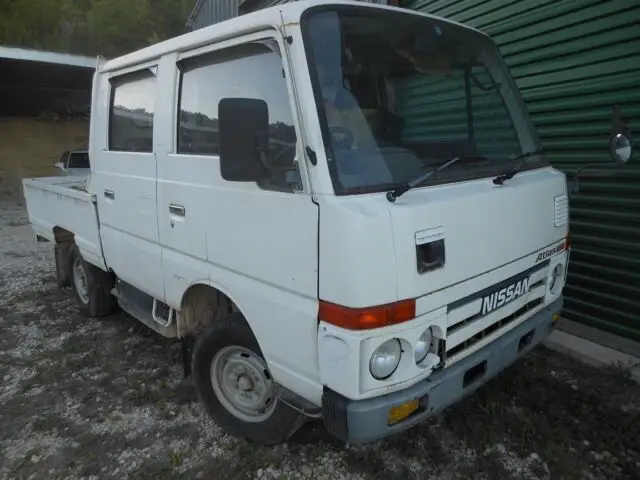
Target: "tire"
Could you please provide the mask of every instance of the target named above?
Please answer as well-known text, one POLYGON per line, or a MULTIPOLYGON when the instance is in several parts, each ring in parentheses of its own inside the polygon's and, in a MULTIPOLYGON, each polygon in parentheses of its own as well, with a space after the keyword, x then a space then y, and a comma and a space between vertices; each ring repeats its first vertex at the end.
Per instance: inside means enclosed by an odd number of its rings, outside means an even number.
POLYGON ((111 274, 85 262, 80 253, 78 248, 75 244, 71 249, 69 261, 69 276, 74 295, 79 308, 85 314, 90 317, 102 317, 110 313, 114 305, 113 298, 110 292, 113 285, 113 280, 111 274))
POLYGON ((258 344, 248 324, 240 313, 234 312, 210 325, 198 338, 195 345, 192 360, 192 369, 193 379, 198 395, 209 415, 230 435, 264 445, 274 445, 283 443, 299 429, 305 419, 303 414, 278 400, 277 387, 269 372, 258 344), (235 376, 234 383, 223 380, 235 376), (238 402, 238 396, 247 395, 238 402))

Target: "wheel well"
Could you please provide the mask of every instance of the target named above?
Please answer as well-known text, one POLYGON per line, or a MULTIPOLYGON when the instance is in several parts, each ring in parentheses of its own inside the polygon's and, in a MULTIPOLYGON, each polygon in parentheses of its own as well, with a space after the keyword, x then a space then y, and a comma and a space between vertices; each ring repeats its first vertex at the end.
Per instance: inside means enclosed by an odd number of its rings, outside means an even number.
POLYGON ((188 288, 183 297, 178 324, 178 337, 193 336, 197 336, 205 327, 235 311, 239 311, 237 305, 223 292, 212 286, 204 284, 196 284, 188 288))
POLYGON ((74 233, 56 225, 53 229, 54 239, 57 244, 62 243, 66 243, 75 244, 75 238, 74 233))

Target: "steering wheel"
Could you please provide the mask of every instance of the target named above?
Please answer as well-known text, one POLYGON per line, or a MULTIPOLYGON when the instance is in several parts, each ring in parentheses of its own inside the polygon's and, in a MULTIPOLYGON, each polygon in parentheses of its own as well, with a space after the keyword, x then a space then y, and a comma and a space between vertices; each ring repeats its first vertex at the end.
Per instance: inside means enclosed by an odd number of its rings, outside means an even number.
POLYGON ((349 150, 354 142, 354 136, 352 132, 348 129, 344 127, 336 126, 331 126, 329 130, 333 147, 337 150, 349 150))
POLYGON ((289 144, 280 149, 280 151, 271 159, 270 166, 277 166, 278 164, 278 160, 286 153, 291 151, 293 152, 292 159, 295 157, 295 151, 296 145, 295 143, 293 144, 289 144))

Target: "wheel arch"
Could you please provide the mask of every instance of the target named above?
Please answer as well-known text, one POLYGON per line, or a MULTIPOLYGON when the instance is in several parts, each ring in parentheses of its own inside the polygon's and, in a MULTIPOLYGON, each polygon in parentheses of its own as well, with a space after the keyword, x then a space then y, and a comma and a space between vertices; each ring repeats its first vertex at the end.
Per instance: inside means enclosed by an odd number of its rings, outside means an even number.
POLYGON ((250 320, 243 310, 236 296, 226 287, 208 280, 200 280, 189 285, 182 295, 180 303, 180 319, 177 332, 180 337, 187 336, 197 336, 207 326, 233 312, 239 312, 243 317, 255 335, 255 330, 250 320))
POLYGON ((56 244, 64 243, 68 243, 75 244, 75 234, 71 231, 57 225, 52 228, 53 236, 56 244))

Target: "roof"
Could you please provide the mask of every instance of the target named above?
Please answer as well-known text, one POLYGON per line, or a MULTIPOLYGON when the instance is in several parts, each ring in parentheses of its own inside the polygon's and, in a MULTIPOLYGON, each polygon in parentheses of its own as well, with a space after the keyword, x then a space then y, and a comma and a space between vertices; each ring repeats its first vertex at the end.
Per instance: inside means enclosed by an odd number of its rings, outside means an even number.
POLYGON ((0 59, 6 59, 37 62, 73 66, 79 67, 96 68, 96 58, 86 56, 29 49, 5 46, 0 46, 0 59))
POLYGON ((188 50, 240 35, 287 23, 297 23, 304 11, 313 6, 325 5, 351 5, 360 7, 394 11, 401 11, 440 20, 468 28, 484 35, 484 33, 470 27, 451 20, 428 14, 400 8, 351 0, 335 0, 328 2, 324 0, 301 0, 274 6, 236 17, 178 36, 111 60, 99 67, 102 72, 118 70, 138 64, 155 60, 166 54, 188 50))

